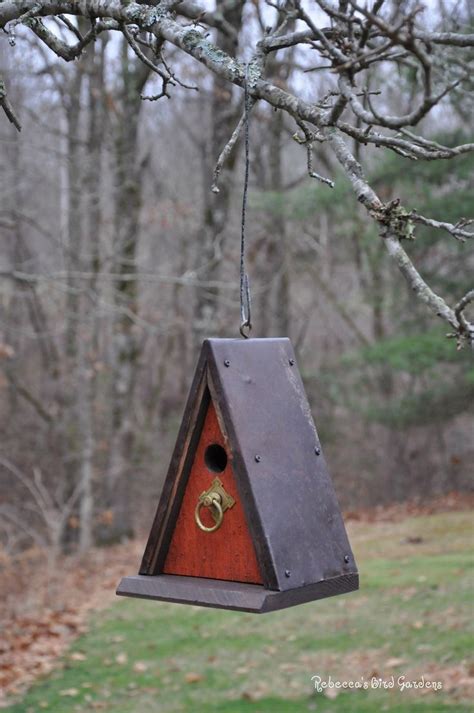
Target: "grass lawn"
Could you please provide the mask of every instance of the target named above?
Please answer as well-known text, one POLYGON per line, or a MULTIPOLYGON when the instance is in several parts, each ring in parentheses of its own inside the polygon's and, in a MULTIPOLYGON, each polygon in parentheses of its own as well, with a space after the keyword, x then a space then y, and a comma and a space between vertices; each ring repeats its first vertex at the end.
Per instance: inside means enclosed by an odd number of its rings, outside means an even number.
POLYGON ((399 523, 351 524, 350 535, 360 572, 361 591, 262 616, 143 601, 122 599, 90 621, 88 633, 77 640, 55 673, 36 684, 22 700, 6 709, 9 713, 89 711, 101 710, 116 713, 212 713, 295 713, 312 710, 321 713, 437 712, 469 713, 474 689, 472 654, 473 585, 472 578, 472 519, 470 513, 448 513, 408 519, 399 523), (372 676, 389 681, 392 674, 396 677, 394 689, 315 693, 311 677, 371 682, 372 676), (400 691, 396 682, 399 675, 410 681, 422 678, 442 682, 442 691, 400 691))

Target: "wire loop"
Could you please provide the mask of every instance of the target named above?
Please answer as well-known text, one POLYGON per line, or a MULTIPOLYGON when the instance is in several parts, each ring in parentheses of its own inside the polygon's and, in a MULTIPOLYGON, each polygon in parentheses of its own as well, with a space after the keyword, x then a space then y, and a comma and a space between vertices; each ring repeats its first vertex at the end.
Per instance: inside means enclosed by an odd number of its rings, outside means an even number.
POLYGON ((248 273, 244 273, 243 296, 241 291, 241 316, 240 333, 242 337, 249 338, 252 327, 251 320, 251 299, 248 273), (249 330, 247 334, 245 330, 249 330))
POLYGON ((245 151, 245 165, 244 184, 242 204, 241 225, 240 264, 240 315, 241 321, 239 330, 242 337, 248 338, 252 328, 251 315, 251 300, 249 278, 245 268, 245 237, 246 215, 249 175, 249 127, 250 97, 248 89, 248 78, 249 66, 247 63, 244 79, 244 129, 245 151))

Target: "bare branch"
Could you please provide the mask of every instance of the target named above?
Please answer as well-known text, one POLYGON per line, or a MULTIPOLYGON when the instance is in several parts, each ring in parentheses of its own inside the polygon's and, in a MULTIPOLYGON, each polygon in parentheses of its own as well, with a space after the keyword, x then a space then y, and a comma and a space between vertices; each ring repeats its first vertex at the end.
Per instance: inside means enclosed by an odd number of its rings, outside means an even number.
POLYGON ((458 330, 458 321, 453 311, 443 299, 430 288, 413 264, 400 242, 400 237, 404 237, 403 232, 406 220, 400 221, 399 206, 384 205, 373 189, 368 184, 363 174, 361 167, 351 154, 345 143, 337 133, 333 131, 329 135, 328 140, 331 144, 340 163, 344 168, 360 201, 380 225, 380 233, 389 255, 395 262, 405 278, 408 284, 420 300, 426 304, 436 315, 442 318, 458 330))
POLYGON ((164 91, 166 96, 165 88, 167 83, 171 81, 170 76, 151 61, 140 48, 128 28, 124 25, 121 29, 129 45, 144 65, 160 76, 164 84, 164 91))
POLYGON ((411 159, 433 160, 446 159, 450 159, 456 156, 474 151, 474 143, 460 145, 452 148, 434 142, 421 139, 402 128, 401 133, 413 137, 410 141, 399 138, 396 136, 389 136, 375 132, 371 128, 363 130, 345 122, 339 121, 336 126, 344 133, 350 136, 363 144, 372 144, 378 147, 383 146, 411 159))
POLYGON ((118 25, 113 21, 96 22, 93 18, 90 30, 74 45, 69 45, 52 32, 46 28, 40 19, 34 18, 26 21, 26 23, 32 30, 38 38, 58 56, 67 61, 72 61, 78 58, 86 47, 97 38, 98 34, 104 31, 114 29, 118 29, 118 25))
POLYGON ((302 130, 305 138, 301 139, 297 134, 292 137, 299 143, 306 145, 307 157, 307 172, 310 178, 316 179, 320 182, 325 184, 334 189, 334 182, 331 180, 317 173, 313 169, 313 139, 321 140, 318 135, 316 135, 307 128, 304 122, 297 120, 297 124, 302 130))
POLYGON ((7 368, 5 371, 7 378, 14 387, 19 396, 25 399, 35 410, 38 414, 46 423, 50 424, 53 420, 52 416, 48 412, 43 406, 38 398, 24 385, 19 382, 11 369, 7 368))
POLYGON ((445 230, 455 238, 461 242, 464 242, 468 239, 474 238, 474 232, 464 230, 465 226, 470 225, 474 222, 474 219, 466 219, 462 218, 455 224, 439 221, 425 217, 419 214, 414 210, 409 213, 409 219, 416 223, 418 223, 432 227, 436 229, 445 230))
POLYGON ((15 127, 20 133, 21 129, 21 124, 15 113, 13 109, 7 95, 5 86, 4 81, 0 78, 0 105, 9 120, 15 127))
POLYGON ((429 44, 438 44, 448 46, 465 48, 468 47, 474 47, 474 34, 462 34, 451 32, 424 32, 417 30, 412 34, 415 38, 423 41, 429 44))
POLYGON ((450 92, 459 85, 463 78, 457 79, 446 86, 436 95, 431 95, 429 91, 430 82, 427 79, 427 86, 425 88, 425 94, 419 106, 407 114, 399 116, 382 115, 373 108, 368 100, 371 111, 366 110, 357 97, 356 93, 352 90, 348 81, 345 77, 341 77, 339 81, 339 86, 342 94, 350 104, 356 116, 363 120, 366 124, 382 126, 393 129, 399 129, 405 126, 413 126, 420 122, 423 117, 450 92))
MULTIPOLYGON (((419 299, 461 334, 462 328, 454 311, 423 279, 402 246, 401 240, 412 237, 414 225, 418 223, 448 232, 457 240, 467 240, 472 234, 465 228, 471 222, 462 219, 456 223, 435 220, 407 210, 395 200, 385 205, 369 184, 358 161, 348 148, 344 136, 349 136, 360 145, 368 144, 389 149, 411 160, 449 159, 473 150, 474 144, 467 143, 451 148, 409 132, 407 127, 416 125, 450 92, 461 90, 463 82, 469 78, 469 58, 453 58, 445 77, 439 73, 440 53, 451 47, 461 51, 474 45, 472 34, 427 31, 421 20, 421 5, 407 12, 403 3, 394 5, 388 20, 381 17, 384 0, 375 0, 370 11, 351 0, 335 4, 325 0, 316 0, 319 12, 325 13, 326 22, 314 18, 309 7, 296 0, 275 6, 279 17, 276 27, 257 43, 254 59, 249 65, 249 92, 253 101, 263 100, 276 109, 281 109, 298 122, 305 137, 308 173, 331 186, 331 180, 313 172, 311 146, 314 138, 325 141, 350 182, 355 195, 376 223, 388 252, 419 299), (338 77, 338 88, 321 99, 306 101, 300 96, 264 78, 264 62, 267 54, 296 45, 317 53, 338 77), (378 64, 388 61, 409 70, 415 78, 413 96, 421 95, 418 105, 397 116, 389 115, 381 97, 377 109, 373 105, 368 80, 378 64), (357 118, 356 125, 341 119, 350 107, 357 118), (289 23, 298 17, 304 27, 288 33, 289 23), (374 125, 401 132, 393 136, 374 131, 374 125), (356 75, 365 72, 364 81, 356 83, 356 75)), ((154 64, 140 47, 141 40, 133 31, 150 33, 160 45, 167 42, 191 57, 223 80, 241 88, 245 82, 246 65, 214 44, 201 24, 227 32, 220 10, 210 13, 201 11, 197 3, 169 0, 148 4, 110 0, 23 0, 19 2, 4 0, 0 5, 0 27, 21 23, 32 29, 46 45, 66 60, 74 59, 101 29, 121 30, 140 61, 157 73, 163 81, 162 92, 151 99, 166 95, 166 85, 177 81, 164 61, 164 69, 154 64), (39 17, 63 17, 68 15, 97 18, 89 32, 74 45, 68 45, 44 27, 39 17), (192 25, 183 23, 183 17, 192 20, 192 25)), ((219 172, 238 139, 242 119, 218 158, 213 185, 215 189, 219 172)))
MULTIPOLYGON (((237 142, 245 122, 245 111, 240 118, 238 123, 233 132, 229 140, 222 150, 218 158, 213 174, 213 180, 211 190, 215 193, 219 193, 218 182, 221 171, 225 163, 230 156, 237 142)), ((251 99, 249 103, 249 113, 255 104, 255 100, 251 99)))
POLYGON ((470 322, 465 318, 464 313, 465 308, 472 302, 474 301, 474 289, 466 293, 462 299, 457 304, 454 309, 454 312, 458 321, 458 327, 456 336, 458 337, 458 349, 462 343, 459 338, 460 337, 464 337, 474 349, 474 322, 470 322))

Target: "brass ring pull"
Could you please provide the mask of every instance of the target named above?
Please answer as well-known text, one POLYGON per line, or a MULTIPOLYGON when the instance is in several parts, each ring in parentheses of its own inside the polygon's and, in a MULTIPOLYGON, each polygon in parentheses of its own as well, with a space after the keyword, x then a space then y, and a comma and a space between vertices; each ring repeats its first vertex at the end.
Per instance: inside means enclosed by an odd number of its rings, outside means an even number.
POLYGON ((195 511, 195 519, 196 523, 201 530, 205 532, 213 532, 219 528, 222 523, 223 517, 223 512, 220 501, 220 497, 216 492, 199 499, 195 511), (204 525, 200 517, 200 511, 203 506, 209 508, 215 523, 213 526, 209 527, 204 525))
POLYGON ((198 500, 195 510, 195 521, 200 530, 209 533, 216 531, 222 524, 225 511, 234 506, 235 502, 234 498, 226 491, 220 479, 216 477, 208 490, 201 493, 198 500), (211 527, 205 526, 201 519, 201 507, 208 507, 215 524, 211 527))

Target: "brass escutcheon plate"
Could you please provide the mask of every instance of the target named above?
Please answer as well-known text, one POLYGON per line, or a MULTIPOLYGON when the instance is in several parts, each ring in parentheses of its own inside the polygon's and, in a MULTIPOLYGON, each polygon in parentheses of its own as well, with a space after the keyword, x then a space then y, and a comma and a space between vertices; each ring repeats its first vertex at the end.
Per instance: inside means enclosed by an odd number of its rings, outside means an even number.
POLYGON ((235 505, 235 500, 225 489, 221 480, 217 476, 213 481, 210 488, 206 491, 202 492, 198 499, 195 511, 195 522, 200 529, 205 532, 214 532, 221 526, 225 511, 235 505), (208 507, 215 524, 210 527, 205 526, 200 518, 201 507, 208 507))

